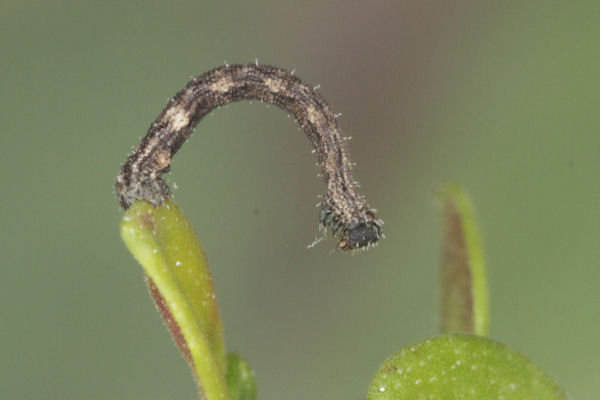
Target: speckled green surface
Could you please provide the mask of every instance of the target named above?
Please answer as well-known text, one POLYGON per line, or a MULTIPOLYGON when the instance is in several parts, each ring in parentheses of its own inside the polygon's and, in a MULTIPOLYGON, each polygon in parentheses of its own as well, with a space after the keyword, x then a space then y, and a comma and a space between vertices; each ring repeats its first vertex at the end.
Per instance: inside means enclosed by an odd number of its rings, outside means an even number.
POLYGON ((490 339, 468 335, 447 335, 426 340, 403 348, 389 358, 383 363, 371 382, 368 396, 368 400, 480 400, 484 399, 511 400, 539 400, 566 399, 565 394, 541 369, 524 356, 504 345, 490 339))

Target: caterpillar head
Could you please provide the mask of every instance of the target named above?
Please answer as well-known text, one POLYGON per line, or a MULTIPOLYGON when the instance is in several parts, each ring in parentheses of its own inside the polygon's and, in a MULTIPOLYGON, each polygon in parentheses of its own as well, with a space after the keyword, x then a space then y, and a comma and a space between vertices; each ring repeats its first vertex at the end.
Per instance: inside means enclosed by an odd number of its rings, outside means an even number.
POLYGON ((357 222, 346 226, 343 230, 338 245, 341 250, 350 251, 360 249, 366 249, 375 245, 382 236, 381 227, 382 221, 375 219, 365 222, 357 222))
POLYGON ((345 251, 351 251, 361 249, 367 249, 376 245, 379 240, 385 236, 382 233, 382 228, 383 222, 374 216, 374 210, 362 212, 360 217, 357 218, 350 223, 344 224, 341 218, 332 211, 331 208, 326 206, 321 211, 320 218, 321 226, 327 230, 331 230, 332 236, 339 236, 338 248, 345 251))

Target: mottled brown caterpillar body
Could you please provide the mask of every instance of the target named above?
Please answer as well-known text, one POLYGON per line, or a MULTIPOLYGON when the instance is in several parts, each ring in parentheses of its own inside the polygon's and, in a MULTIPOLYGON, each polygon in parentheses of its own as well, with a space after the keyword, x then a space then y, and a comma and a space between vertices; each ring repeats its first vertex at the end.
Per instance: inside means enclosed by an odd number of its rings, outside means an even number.
POLYGON ((321 204, 320 223, 326 229, 331 229, 332 235, 340 235, 339 248, 346 250, 365 248, 375 244, 382 236, 381 229, 382 221, 378 219, 357 190, 351 175, 351 164, 345 142, 336 117, 320 94, 286 70, 267 65, 249 64, 223 66, 196 77, 174 96, 150 127, 148 133, 123 165, 116 180, 115 189, 121 205, 126 209, 137 200, 144 199, 157 207, 170 196, 169 186, 160 178, 162 174, 169 171, 172 158, 202 118, 216 108, 229 103, 242 100, 255 100, 276 105, 293 115, 303 129, 315 148, 327 188, 327 193, 321 204))

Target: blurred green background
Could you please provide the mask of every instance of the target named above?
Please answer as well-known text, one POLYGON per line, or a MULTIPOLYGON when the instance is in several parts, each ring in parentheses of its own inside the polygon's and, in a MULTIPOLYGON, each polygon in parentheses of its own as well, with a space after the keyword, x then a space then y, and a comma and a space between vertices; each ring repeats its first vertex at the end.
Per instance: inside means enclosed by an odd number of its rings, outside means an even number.
POLYGON ((170 180, 179 186, 174 196, 194 225, 211 263, 223 318, 228 349, 240 351, 257 372, 260 399, 362 399, 379 364, 398 348, 437 333, 441 219, 435 203, 435 189, 450 180, 464 185, 475 202, 487 251, 492 301, 492 337, 532 357, 577 399, 597 398, 599 369, 600 284, 600 161, 600 4, 596 1, 481 2, 477 1, 328 1, 278 2, 28 1, 0 1, 0 169, 2 173, 1 238, 0 393, 6 399, 196 399, 195 387, 186 363, 178 353, 151 302, 138 266, 119 239, 118 228, 121 213, 111 186, 121 164, 170 97, 192 77, 224 63, 260 62, 296 70, 299 77, 317 86, 341 118, 364 192, 385 221, 386 240, 375 250, 353 256, 330 252, 336 242, 329 240, 307 251, 317 232, 317 195, 324 193, 307 139, 281 110, 255 103, 230 105, 205 119, 175 160, 170 180))

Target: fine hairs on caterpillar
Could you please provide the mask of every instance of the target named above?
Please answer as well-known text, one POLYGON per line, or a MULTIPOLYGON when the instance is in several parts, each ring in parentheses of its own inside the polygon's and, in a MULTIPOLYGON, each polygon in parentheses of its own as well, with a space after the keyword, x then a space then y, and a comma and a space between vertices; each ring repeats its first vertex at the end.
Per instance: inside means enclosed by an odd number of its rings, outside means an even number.
POLYGON ((339 238, 338 247, 343 250, 364 249, 375 245, 382 236, 382 221, 375 216, 375 211, 368 206, 363 196, 356 191, 356 184, 351 175, 351 163, 345 140, 335 115, 319 93, 286 70, 256 63, 244 65, 228 65, 216 68, 193 79, 173 97, 150 127, 147 134, 122 166, 115 184, 116 193, 123 208, 127 209, 137 200, 145 200, 158 207, 171 196, 169 186, 161 179, 161 175, 169 171, 172 158, 189 136, 202 118, 216 108, 239 100, 257 100, 278 106, 293 115, 312 143, 318 157, 327 191, 321 203, 320 222, 323 228, 339 238))

